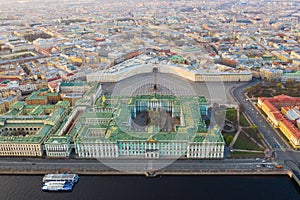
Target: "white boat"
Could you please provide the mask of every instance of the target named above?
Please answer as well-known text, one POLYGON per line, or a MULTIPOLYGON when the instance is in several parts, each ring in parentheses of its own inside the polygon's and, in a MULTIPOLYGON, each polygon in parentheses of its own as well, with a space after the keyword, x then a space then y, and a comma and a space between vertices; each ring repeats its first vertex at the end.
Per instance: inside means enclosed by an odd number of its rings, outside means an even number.
POLYGON ((43 177, 43 185, 41 189, 44 191, 70 191, 73 189, 74 183, 77 183, 79 178, 80 177, 76 174, 48 174, 43 177))
POLYGON ((45 191, 71 191, 73 188, 73 182, 61 181, 48 181, 50 182, 45 182, 42 187, 42 190, 45 191))
POLYGON ((61 181, 48 181, 50 182, 46 182, 42 185, 48 186, 52 186, 67 185, 72 185, 73 187, 73 182, 61 181))
POLYGON ((56 181, 65 181, 75 183, 77 183, 79 179, 79 176, 76 174, 67 174, 63 173, 65 174, 47 174, 43 177, 43 181, 44 183, 46 182, 53 181, 51 182, 56 181))
POLYGON ((74 186, 66 185, 43 185, 42 188, 43 191, 72 191, 73 187, 74 186))

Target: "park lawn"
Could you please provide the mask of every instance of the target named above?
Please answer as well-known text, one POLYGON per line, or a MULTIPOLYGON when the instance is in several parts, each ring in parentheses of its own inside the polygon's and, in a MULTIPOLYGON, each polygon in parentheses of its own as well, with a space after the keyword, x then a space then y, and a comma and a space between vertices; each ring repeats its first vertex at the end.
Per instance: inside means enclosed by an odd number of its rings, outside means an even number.
POLYGON ((228 108, 226 111, 226 119, 227 119, 232 122, 236 123, 237 121, 237 110, 233 108, 228 108))
POLYGON ((235 152, 231 152, 230 155, 231 157, 236 158, 251 158, 264 157, 264 153, 247 152, 234 151, 235 152))
POLYGON ((258 130, 253 128, 243 128, 244 131, 250 135, 250 137, 251 137, 257 142, 263 146, 265 145, 261 142, 262 139, 263 141, 263 139, 258 130))
POLYGON ((250 126, 249 122, 248 121, 242 112, 240 112, 240 122, 239 122, 241 126, 246 127, 246 126, 250 126))
POLYGON ((259 146, 249 139, 246 135, 241 132, 236 141, 234 145, 233 146, 234 149, 252 150, 256 150, 259 151, 264 150, 259 147, 259 146))

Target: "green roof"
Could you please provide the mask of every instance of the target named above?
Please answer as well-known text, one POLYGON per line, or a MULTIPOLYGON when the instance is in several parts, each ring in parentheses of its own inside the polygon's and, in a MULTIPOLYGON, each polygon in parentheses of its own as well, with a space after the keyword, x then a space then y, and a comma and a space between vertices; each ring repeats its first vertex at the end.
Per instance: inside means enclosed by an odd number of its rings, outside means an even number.
POLYGON ((113 114, 109 112, 84 112, 81 116, 81 117, 86 118, 112 118, 113 114))
POLYGON ((8 143, 10 142, 25 143, 41 143, 44 138, 49 134, 54 131, 53 128, 57 129, 59 126, 59 121, 66 109, 64 109, 70 106, 69 102, 65 101, 61 101, 54 105, 25 105, 24 101, 23 103, 14 104, 13 109, 9 112, 1 116, 1 120, 6 123, 1 123, 0 127, 4 128, 4 133, 6 128, 15 128, 15 131, 18 131, 18 128, 22 129, 23 128, 36 128, 38 129, 35 134, 30 135, 28 134, 24 136, 21 134, 18 136, 10 136, 0 135, 0 142, 4 142, 8 143), (46 108, 50 114, 50 115, 43 114, 46 108), (18 107, 21 110, 17 110, 18 107))
POLYGON ((82 81, 78 82, 63 82, 61 83, 61 87, 65 87, 80 86, 84 86, 85 82, 80 82, 82 81))
POLYGON ((25 102, 23 101, 19 101, 10 106, 10 109, 15 109, 19 110, 22 109, 25 104, 25 102))
POLYGON ((44 137, 38 136, 28 136, 30 137, 23 136, 25 137, 21 136, 12 136, 6 137, 0 136, 0 143, 41 143, 43 138, 44 137))
POLYGON ((50 143, 54 144, 56 143, 59 144, 67 144, 65 143, 69 144, 70 142, 70 137, 68 136, 52 136, 50 137, 46 140, 45 144, 52 144, 50 143))
POLYGON ((48 124, 45 125, 39 130, 37 134, 38 134, 42 136, 44 136, 51 130, 52 126, 50 125, 46 125, 48 124))
POLYGON ((287 73, 283 73, 283 76, 296 76, 294 75, 299 76, 300 76, 300 71, 295 71, 297 72, 287 73))
POLYGON ((64 108, 59 108, 55 110, 52 114, 48 120, 48 121, 53 122, 57 122, 57 121, 63 113, 65 110, 64 108))
POLYGON ((43 112, 44 108, 41 106, 37 106, 35 109, 34 108, 30 114, 33 115, 38 115, 43 112))
POLYGON ((60 101, 56 103, 55 106, 57 107, 61 107, 66 108, 70 106, 70 105, 69 101, 60 101))
POLYGON ((39 94, 45 90, 43 89, 44 90, 40 90, 33 92, 28 98, 27 96, 26 100, 42 100, 48 97, 46 96, 44 96, 40 95, 39 97, 39 94))
POLYGON ((4 115, 13 115, 13 116, 17 115, 20 111, 21 110, 18 110, 14 108, 14 109, 11 110, 4 115))
MULTIPOLYGON (((20 135, 21 136, 0 136, 0 143, 35 143, 41 143, 43 139, 51 129, 52 127, 53 126, 45 125, 40 129, 38 130, 36 134, 32 135, 28 135, 24 136, 20 135)), ((22 125, 24 125, 23 123, 22 125)))
POLYGON ((58 96, 60 94, 58 93, 52 92, 54 93, 50 92, 46 94, 48 95, 46 96, 58 96))
POLYGON ((103 98, 108 106, 110 101, 114 101, 116 112, 112 113, 113 112, 86 112, 82 114, 81 118, 112 118, 107 125, 84 125, 79 132, 76 139, 79 142, 112 142, 132 140, 146 141, 150 139, 156 141, 163 141, 182 140, 187 141, 202 142, 206 139, 217 141, 219 140, 221 134, 208 134, 207 131, 206 125, 202 119, 200 113, 200 106, 207 106, 207 100, 203 97, 188 96, 176 97, 172 95, 160 95, 154 94, 152 95, 138 95, 133 97, 123 96, 115 97, 107 96, 98 98, 96 104, 101 106, 103 98), (134 107, 137 101, 142 102, 145 100, 155 101, 157 100, 162 102, 162 106, 164 100, 168 101, 172 100, 175 112, 181 112, 184 117, 184 126, 177 124, 175 132, 160 132, 156 126, 148 127, 147 131, 136 132, 138 131, 132 131, 128 124, 131 117, 132 108, 134 107), (105 129, 105 136, 101 135, 91 137, 87 134, 89 130, 94 128, 101 128, 105 129))

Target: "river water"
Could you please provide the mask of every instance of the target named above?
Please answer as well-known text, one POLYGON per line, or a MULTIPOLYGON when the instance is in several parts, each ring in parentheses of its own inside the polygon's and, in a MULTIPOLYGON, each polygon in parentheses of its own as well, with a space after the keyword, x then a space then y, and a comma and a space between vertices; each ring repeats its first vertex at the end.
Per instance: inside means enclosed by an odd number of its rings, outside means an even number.
POLYGON ((76 200, 87 200, 91 199, 104 200, 113 200, 118 199, 131 200, 158 200, 160 199, 169 200, 185 199, 183 200, 198 199, 207 199, 211 200, 216 199, 221 200, 228 199, 239 200, 254 199, 261 200, 259 199, 287 200, 300 199, 300 191, 299 187, 295 182, 287 176, 160 176, 152 178, 141 176, 80 176, 79 182, 75 185, 72 192, 45 192, 41 191, 42 179, 43 176, 15 175, 0 175, 0 200, 12 199, 13 200, 21 200, 26 199, 30 200, 49 199, 53 200, 60 199, 65 200, 69 199, 76 200))

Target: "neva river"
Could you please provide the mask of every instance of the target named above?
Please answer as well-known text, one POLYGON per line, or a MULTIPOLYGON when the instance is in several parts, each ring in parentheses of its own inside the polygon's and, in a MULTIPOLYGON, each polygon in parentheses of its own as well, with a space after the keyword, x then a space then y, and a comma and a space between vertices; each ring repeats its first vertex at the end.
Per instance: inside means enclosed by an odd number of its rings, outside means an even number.
POLYGON ((27 200, 49 199, 54 200, 58 199, 67 200, 67 199, 78 200, 94 199, 99 200, 116 200, 120 199, 125 200, 157 200, 161 199, 165 200, 169 200, 185 199, 183 200, 197 199, 201 200, 206 199, 210 200, 217 199, 245 200, 248 199, 265 200, 269 199, 276 200, 300 200, 300 191, 299 187, 295 182, 287 176, 165 176, 152 178, 141 176, 80 176, 79 182, 75 186, 72 192, 41 192, 42 176, 28 176, 2 175, 0 178, 0 199, 5 200, 9 199, 16 200, 27 200))

